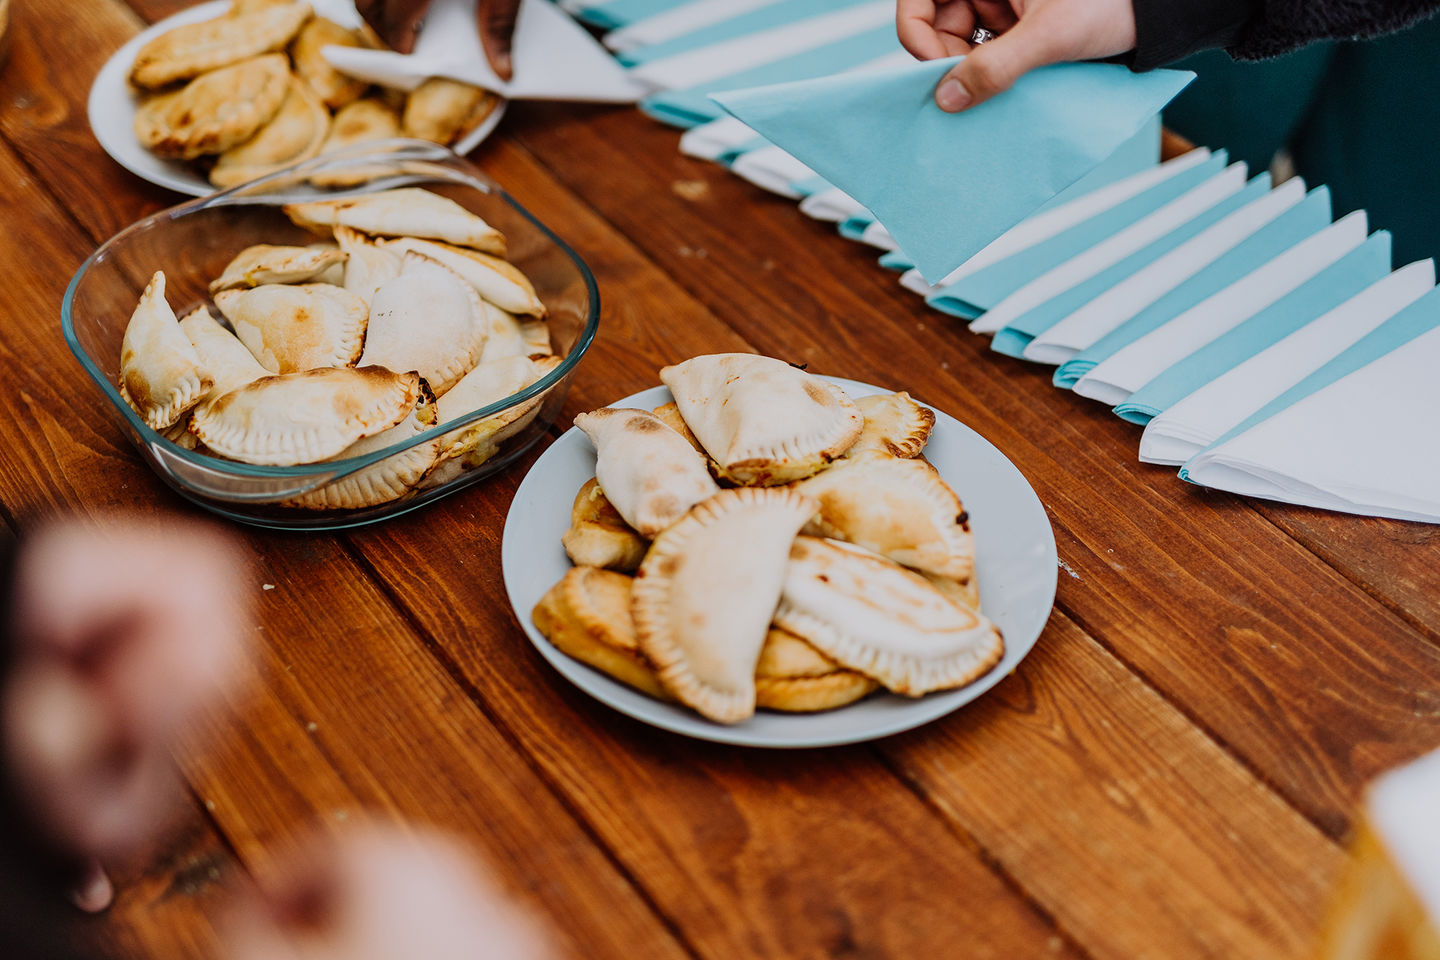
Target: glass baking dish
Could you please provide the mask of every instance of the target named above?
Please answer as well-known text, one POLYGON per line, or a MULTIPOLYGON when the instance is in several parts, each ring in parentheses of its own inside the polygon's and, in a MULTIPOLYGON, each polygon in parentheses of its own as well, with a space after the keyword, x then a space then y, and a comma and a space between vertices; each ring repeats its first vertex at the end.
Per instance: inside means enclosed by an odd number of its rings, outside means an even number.
POLYGON ((475 167, 446 148, 420 141, 393 140, 363 145, 307 161, 239 187, 165 210, 129 226, 97 249, 79 268, 65 293, 60 314, 67 343, 144 460, 173 490, 210 511, 240 522, 264 527, 317 530, 360 526, 406 513, 508 468, 556 421, 573 373, 597 334, 600 304, 595 279, 585 264, 564 242, 475 167), (508 258, 529 277, 546 309, 552 348, 562 362, 537 382, 500 401, 369 455, 300 466, 274 467, 245 464, 182 448, 150 428, 122 399, 118 390, 121 344, 127 323, 152 273, 165 270, 168 300, 178 316, 210 301, 208 284, 240 250, 258 243, 303 245, 317 238, 291 223, 281 210, 281 204, 347 196, 400 186, 420 186, 456 201, 501 231, 507 239, 508 258), (400 500, 356 510, 315 510, 284 506, 285 502, 477 422, 535 403, 539 405, 525 427, 507 438, 491 458, 441 485, 408 493, 400 500), (324 182, 362 182, 361 187, 319 189, 311 181, 318 176, 324 182))

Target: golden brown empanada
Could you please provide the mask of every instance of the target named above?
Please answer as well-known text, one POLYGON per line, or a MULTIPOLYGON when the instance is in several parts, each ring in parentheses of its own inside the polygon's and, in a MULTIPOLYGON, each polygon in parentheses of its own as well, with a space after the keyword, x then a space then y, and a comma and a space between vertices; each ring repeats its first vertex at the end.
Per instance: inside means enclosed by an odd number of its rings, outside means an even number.
POLYGON ((333 457, 361 439, 389 429, 413 412, 420 393, 420 377, 414 372, 399 374, 380 367, 338 367, 265 377, 205 405, 192 416, 190 430, 218 455, 253 464, 283 466, 313 463, 333 457))
POLYGON ((219 278, 211 282, 209 288, 212 295, 225 290, 277 283, 288 284, 320 279, 334 266, 343 264, 347 255, 337 247, 311 247, 256 245, 247 248, 230 261, 219 278))
POLYGON ((504 257, 504 237, 481 218, 449 199, 424 189, 411 187, 378 192, 358 197, 286 205, 283 209, 293 222, 304 228, 327 234, 336 226, 344 225, 369 234, 391 237, 405 236, 439 240, 504 257))
POLYGON ((177 422, 185 412, 205 398, 215 381, 179 324, 165 297, 166 278, 163 272, 156 272, 146 287, 123 335, 119 389, 123 398, 152 429, 163 430, 177 422))
POLYGON ((514 356, 537 358, 553 355, 548 327, 544 321, 527 318, 523 320, 482 299, 483 316, 487 329, 486 344, 481 357, 482 363, 514 356))
POLYGON ((216 19, 180 26, 161 35, 143 46, 137 53, 129 74, 130 81, 138 87, 159 88, 179 80, 192 78, 285 47, 310 17, 311 9, 308 3, 285 3, 238 14, 233 13, 216 19))
POLYGON ((796 533, 816 508, 814 502, 787 489, 742 488, 722 491, 697 505, 686 517, 658 536, 642 563, 635 582, 632 610, 642 652, 657 667, 663 684, 679 699, 708 718, 726 724, 748 719, 755 710, 755 669, 785 577, 789 549, 796 533))
MULTIPOLYGON (((501 444, 527 428, 537 415, 549 389, 522 403, 514 405, 501 412, 446 434, 440 452, 421 485, 428 487, 437 486, 481 465, 497 453, 501 444)), ((550 356, 533 360, 522 357, 513 357, 477 366, 440 399, 439 407, 442 425, 510 397, 546 376, 562 361, 550 356)))
POLYGON ((561 652, 657 699, 671 699, 638 647, 631 611, 631 578, 611 571, 582 566, 570 569, 562 579, 544 595, 531 614, 536 628, 561 652))
POLYGON ((253 137, 221 154, 209 175, 212 184, 221 188, 237 186, 318 155, 328 133, 330 113, 318 97, 301 81, 292 78, 289 91, 278 112, 253 137))
POLYGON ((935 413, 914 401, 905 391, 892 394, 873 395, 859 398, 856 402, 864 418, 864 425, 860 436, 844 455, 847 459, 863 453, 875 451, 903 458, 914 458, 920 455, 928 441, 935 422, 935 413))
POLYGON ((740 485, 776 485, 806 477, 820 470, 851 446, 860 433, 864 422, 854 402, 841 389, 780 360, 748 354, 718 354, 694 358, 659 371, 662 382, 669 387, 682 416, 724 477, 740 485))
POLYGON ((592 478, 579 490, 572 506, 571 525, 562 537, 562 544, 572 562, 579 566, 599 567, 629 573, 637 569, 650 543, 627 524, 602 491, 597 480, 592 478))
POLYGON ((353 366, 358 361, 366 340, 368 310, 361 299, 341 288, 320 282, 295 285, 267 284, 252 288, 223 291, 215 296, 215 302, 239 338, 270 373, 292 373, 323 367, 353 366))
POLYGON ((296 74, 330 110, 337 110, 357 100, 366 91, 367 83, 338 72, 325 58, 322 52, 325 46, 363 47, 367 46, 358 31, 349 30, 324 17, 315 16, 300 29, 290 50, 296 74))
POLYGON ((473 125, 476 111, 488 101, 494 101, 496 97, 481 88, 448 78, 434 77, 425 81, 408 95, 402 117, 402 132, 404 136, 427 140, 444 145, 452 144, 464 129, 473 125))
POLYGON ((844 669, 800 638, 786 631, 771 627, 756 667, 756 706, 760 708, 784 712, 817 712, 839 708, 859 700, 878 688, 878 683, 862 674, 844 669))
MULTIPOLYGON (((436 262, 408 253, 400 274, 376 290, 371 300, 369 324, 361 364, 377 364, 395 370, 417 370, 430 384, 440 398, 478 363, 487 333, 481 315, 483 309, 473 289, 452 272, 436 262)), ((350 265, 358 262, 352 250, 350 265)))
POLYGON ((655 408, 651 411, 670 427, 680 434, 703 456, 713 465, 701 444, 684 420, 680 413, 678 407, 673 401, 655 408))
POLYGON ((161 156, 190 160, 203 155, 222 153, 248 140, 278 112, 288 93, 291 81, 288 60, 284 54, 268 54, 205 73, 180 90, 156 95, 140 105, 134 116, 135 133, 141 145, 161 156))
POLYGON ((202 306, 180 320, 179 325, 197 352, 204 367, 213 379, 213 386, 204 404, 271 374, 254 359, 254 355, 233 334, 218 323, 207 308, 202 306))

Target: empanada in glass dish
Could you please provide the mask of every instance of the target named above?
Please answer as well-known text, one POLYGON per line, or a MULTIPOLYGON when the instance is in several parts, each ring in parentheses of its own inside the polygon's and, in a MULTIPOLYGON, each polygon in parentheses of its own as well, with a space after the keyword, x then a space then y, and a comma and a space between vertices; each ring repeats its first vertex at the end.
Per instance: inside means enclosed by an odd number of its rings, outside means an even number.
POLYGON ((161 430, 171 426, 188 410, 206 397, 213 385, 213 378, 184 332, 166 299, 166 278, 164 272, 156 272, 145 289, 127 324, 121 344, 119 386, 120 395, 152 429, 161 430))
POLYGON ((449 199, 422 188, 405 187, 356 197, 285 205, 284 211, 298 226, 327 234, 336 226, 347 226, 365 233, 389 237, 414 237, 438 240, 500 256, 505 256, 505 239, 501 233, 482 219, 449 199))
MULTIPOLYGON (((226 290, 215 295, 215 302, 240 340, 269 372, 279 374, 301 372, 317 368, 352 366, 359 360, 366 341, 369 311, 362 299, 342 288, 322 283, 267 284, 249 289, 226 290)), ((390 369, 408 370, 413 368, 401 365, 390 369)))

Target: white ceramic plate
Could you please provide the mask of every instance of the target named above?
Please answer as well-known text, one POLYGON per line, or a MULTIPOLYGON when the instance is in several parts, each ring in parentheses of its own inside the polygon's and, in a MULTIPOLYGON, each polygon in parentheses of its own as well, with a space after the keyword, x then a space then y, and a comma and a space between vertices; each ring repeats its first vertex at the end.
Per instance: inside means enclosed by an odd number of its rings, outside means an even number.
MULTIPOLYGON (((133 133, 134 117, 138 101, 126 79, 138 50, 156 36, 176 27, 221 16, 230 6, 229 0, 214 0, 182 11, 153 25, 133 38, 116 52, 100 70, 90 92, 88 110, 90 125, 100 145, 114 160, 139 177, 166 188, 194 196, 207 196, 217 189, 187 164, 162 159, 141 146, 133 133)), ((508 103, 503 100, 479 126, 454 146, 455 152, 464 155, 475 149, 499 124, 508 103)))
MULTIPOLYGON (((595 453, 588 439, 575 427, 567 431, 535 463, 520 486, 508 514, 502 542, 503 577, 512 606, 529 639, 545 659, 580 689, 623 713, 657 727, 706 740, 757 747, 821 747, 871 740, 914 728, 949 713, 985 693, 1016 667, 1037 641, 1052 608, 1057 582, 1057 554, 1050 524, 1039 499, 1016 467, 979 434, 938 410, 936 425, 925 455, 961 497, 970 515, 977 547, 977 566, 982 609, 1002 629, 1006 645, 1003 661, 985 677, 963 688, 911 700, 882 692, 839 710, 815 714, 758 713, 747 722, 730 727, 713 723, 686 708, 654 700, 559 652, 530 622, 534 606, 571 566, 561 544, 576 491, 594 475, 595 453)), ((672 399, 667 388, 657 387, 618 401, 612 406, 651 409, 672 399)), ((856 397, 891 391, 851 381, 826 377, 856 397)))

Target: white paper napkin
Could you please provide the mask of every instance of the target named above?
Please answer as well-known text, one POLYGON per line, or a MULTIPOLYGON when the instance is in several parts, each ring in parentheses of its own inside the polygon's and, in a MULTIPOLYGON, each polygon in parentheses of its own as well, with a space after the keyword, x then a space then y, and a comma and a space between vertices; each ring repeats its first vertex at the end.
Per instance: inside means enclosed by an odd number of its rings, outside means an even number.
POLYGON ((763 189, 798 201, 803 194, 792 185, 815 176, 815 172, 780 148, 772 145, 746 152, 737 157, 731 167, 732 172, 763 189))
POLYGON ((715 161, 747 144, 762 139, 751 127, 732 117, 725 117, 692 128, 683 134, 680 141, 680 150, 684 155, 715 161))
POLYGON ((801 202, 800 209, 806 216, 826 222, 841 222, 855 216, 866 214, 865 208, 843 191, 836 187, 809 195, 801 202))
POLYGON ((862 233, 860 238, 861 242, 885 251, 892 251, 898 249, 898 245, 883 225, 876 221, 867 226, 862 233))
POLYGON ((611 32, 604 37, 604 45, 615 52, 625 52, 644 46, 663 42, 763 7, 772 5, 783 0, 692 0, 670 9, 627 25, 611 32))
POLYGON ((1202 452, 1185 466, 1190 481, 1229 492, 1351 513, 1440 523, 1440 433, 1434 429, 1433 414, 1440 406, 1440 328, 1435 328, 1375 361, 1321 389, 1234 438, 1202 452))
POLYGON ((1027 312, 1118 263, 1197 215, 1244 189, 1249 168, 1243 163, 1234 163, 1220 173, 1094 247, 1063 263, 1016 291, 970 324, 971 332, 993 334, 1027 312))
POLYGON ((646 92, 583 28, 548 0, 522 0, 512 45, 514 76, 511 82, 502 82, 490 67, 479 40, 473 0, 433 0, 412 54, 336 46, 324 47, 323 54, 337 70, 363 80, 396 89, 413 90, 430 77, 445 77, 485 88, 510 99, 538 99, 634 103, 646 92))
POLYGON ((1138 314, 1302 200, 1305 194, 1305 183, 1299 178, 1293 178, 1262 198, 1236 211, 1129 277, 1037 336, 1025 349, 1024 358, 1047 364, 1061 364, 1138 314))
POLYGON ((1140 458, 1144 462, 1181 465, 1383 323, 1423 296, 1435 283, 1434 261, 1426 260, 1399 269, 1351 299, 1240 364, 1165 410, 1148 424, 1141 439, 1140 458))
POLYGON ((1122 403, 1132 392, 1190 353, 1272 304, 1360 245, 1366 238, 1368 223, 1365 211, 1357 211, 1293 247, 1240 280, 1120 350, 1081 377, 1074 386, 1075 393, 1112 405, 1122 403))

